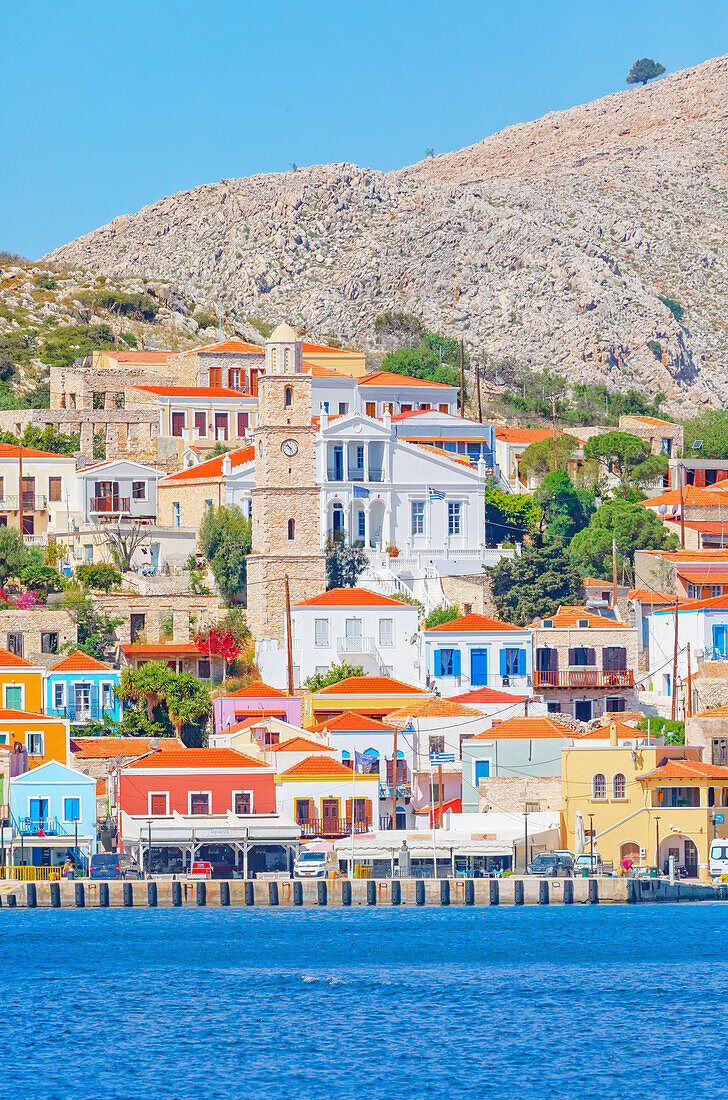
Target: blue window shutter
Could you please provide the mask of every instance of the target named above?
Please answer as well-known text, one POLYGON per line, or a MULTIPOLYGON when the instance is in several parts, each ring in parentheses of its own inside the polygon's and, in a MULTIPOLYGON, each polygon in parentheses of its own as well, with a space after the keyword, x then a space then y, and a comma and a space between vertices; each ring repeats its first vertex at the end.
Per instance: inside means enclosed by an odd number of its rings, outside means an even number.
POLYGON ((507 651, 504 649, 500 649, 500 675, 503 676, 507 675, 507 651))
POLYGON ((455 649, 453 652, 453 676, 460 676, 461 672, 461 655, 459 649, 455 649))
POLYGON ((442 650, 434 650, 434 675, 438 677, 442 676, 442 650))
POLYGON ((518 675, 525 675, 526 671, 526 653, 525 649, 519 649, 517 652, 517 665, 518 675))

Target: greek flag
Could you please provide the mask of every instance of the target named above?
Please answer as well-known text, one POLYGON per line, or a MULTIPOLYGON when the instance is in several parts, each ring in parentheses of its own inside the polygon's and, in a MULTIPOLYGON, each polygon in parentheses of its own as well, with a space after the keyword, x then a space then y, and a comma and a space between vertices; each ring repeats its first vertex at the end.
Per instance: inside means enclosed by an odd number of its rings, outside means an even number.
POLYGON ((433 764, 454 763, 455 761, 454 753, 438 752, 430 752, 430 763, 433 764))
POLYGON ((428 492, 430 500, 440 500, 445 498, 445 492, 428 486, 428 492))
POLYGON ((370 495, 370 491, 366 488, 362 486, 358 485, 354 485, 353 490, 353 498, 368 498, 370 495))

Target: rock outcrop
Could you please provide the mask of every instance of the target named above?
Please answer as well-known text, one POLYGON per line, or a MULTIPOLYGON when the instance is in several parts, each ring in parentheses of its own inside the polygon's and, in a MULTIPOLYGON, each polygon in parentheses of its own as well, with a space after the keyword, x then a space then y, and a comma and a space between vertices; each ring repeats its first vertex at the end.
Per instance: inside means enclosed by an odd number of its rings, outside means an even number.
POLYGON ((342 163, 208 184, 160 200, 56 250, 47 258, 84 265, 116 277, 135 272, 170 281, 187 293, 213 295, 236 320, 287 318, 318 338, 332 335, 367 346, 372 341, 372 321, 388 308, 417 314, 427 326, 465 339, 473 355, 555 369, 574 381, 601 381, 614 388, 638 387, 667 393, 674 412, 686 405, 720 404, 728 377, 728 179, 728 56, 671 75, 650 86, 626 91, 499 132, 476 145, 387 174, 342 163))

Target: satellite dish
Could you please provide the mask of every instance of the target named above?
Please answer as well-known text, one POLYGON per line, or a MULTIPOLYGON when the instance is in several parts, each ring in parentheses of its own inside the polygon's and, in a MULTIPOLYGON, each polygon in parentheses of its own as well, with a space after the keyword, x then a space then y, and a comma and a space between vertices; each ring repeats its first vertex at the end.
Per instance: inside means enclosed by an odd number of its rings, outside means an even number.
POLYGON ((149 746, 151 751, 156 751, 159 747, 159 742, 157 737, 153 737, 150 739, 149 746))
POLYGON ((667 513, 668 509, 667 505, 663 504, 660 504, 657 510, 659 515, 664 515, 667 513))

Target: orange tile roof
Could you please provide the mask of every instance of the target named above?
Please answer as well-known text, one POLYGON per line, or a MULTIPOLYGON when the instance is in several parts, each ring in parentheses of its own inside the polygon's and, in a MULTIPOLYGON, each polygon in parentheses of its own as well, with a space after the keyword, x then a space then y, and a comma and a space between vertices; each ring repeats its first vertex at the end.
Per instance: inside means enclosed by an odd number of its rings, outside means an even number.
POLYGON ((655 426, 673 427, 674 428, 679 426, 675 423, 647 416, 629 415, 629 419, 655 426))
MULTIPOLYGON (((105 737, 71 737, 70 742, 70 748, 74 757, 78 759, 112 759, 117 756, 124 757, 134 757, 143 755, 151 751, 150 744, 152 738, 146 737, 105 737)), ((187 751, 184 745, 174 737, 167 738, 157 738, 159 751, 170 752, 187 751)))
MULTIPOLYGON (((347 767, 338 760, 328 757, 311 755, 278 775, 277 780, 306 776, 322 778, 345 778, 352 781, 352 769, 347 767)), ((367 778, 365 775, 357 778, 367 778)))
POLYGON ((158 349, 154 350, 134 350, 114 352, 112 351, 107 352, 110 358, 114 359, 118 362, 139 363, 144 363, 157 362, 167 359, 171 352, 166 349, 158 349))
POLYGON ((74 671, 86 671, 93 672, 97 671, 110 672, 116 671, 111 666, 87 654, 80 650, 77 650, 64 658, 50 669, 49 672, 74 671))
POLYGON ((511 702, 515 704, 519 703, 522 704, 528 697, 521 696, 493 689, 486 686, 471 691, 454 696, 450 696, 450 701, 456 701, 466 704, 511 702))
MULTIPOLYGON (((725 490, 717 490, 714 486, 709 489, 689 484, 683 487, 682 496, 683 505, 712 505, 716 507, 726 504, 725 490)), ((674 489, 640 502, 646 507, 654 508, 664 505, 679 505, 681 501, 681 494, 679 489, 674 489)))
POLYGON ((392 727, 381 721, 365 715, 346 712, 335 718, 325 720, 312 727, 312 732, 367 732, 392 733, 392 727))
MULTIPOLYGON (((685 520, 684 525, 687 529, 700 531, 702 534, 728 536, 728 526, 725 520, 685 520)), ((673 526, 677 533, 682 523, 679 518, 667 516, 660 517, 664 523, 673 526)))
MULTIPOLYGON (((612 588, 612 581, 590 577, 583 577, 582 583, 584 587, 589 587, 612 588)), ((625 587, 617 585, 619 587, 625 587)))
POLYGON ((695 584, 702 584, 707 585, 724 583, 728 584, 728 564, 724 567, 717 565, 713 568, 710 567, 701 569, 677 569, 678 576, 683 580, 695 584))
POLYGON ((234 769, 238 768, 265 767, 265 764, 231 748, 187 748, 181 751, 166 751, 159 753, 155 752, 131 763, 127 767, 132 769, 153 768, 161 768, 173 769, 180 768, 189 769, 226 768, 234 769))
POLYGON ((204 352, 229 353, 255 353, 260 354, 264 353, 264 346, 250 343, 234 337, 213 344, 201 346, 178 354, 183 355, 204 352))
POLYGON ((192 656, 203 657, 205 652, 193 643, 160 643, 145 644, 139 643, 121 645, 120 647, 125 656, 133 657, 159 655, 163 657, 170 656, 192 656))
POLYGON ((334 753, 338 750, 301 736, 297 736, 276 745, 268 746, 268 751, 277 753, 282 752, 309 752, 307 753, 315 752, 334 753))
POLYGON ((240 399, 243 395, 238 391, 228 387, 197 387, 175 386, 148 386, 144 385, 133 387, 137 390, 144 391, 161 397, 182 398, 233 398, 240 399))
POLYGON ((264 683, 261 681, 255 681, 229 694, 227 697, 235 698, 246 697, 252 698, 277 697, 287 698, 288 697, 286 692, 264 683))
POLYGON ((398 413, 391 416, 392 423, 421 415, 434 411, 430 409, 419 409, 417 410, 410 410, 398 413))
POLYGON ((728 706, 721 706, 716 708, 711 709, 700 712, 693 717, 710 718, 719 718, 728 717, 728 706))
MULTIPOLYGON (((29 447, 23 446, 22 450, 23 458, 35 458, 62 459, 69 461, 68 456, 58 454, 34 449, 29 447)), ((5 443, 0 443, 0 458, 5 459, 18 458, 19 450, 18 446, 5 443)))
POLYGON ((310 373, 311 377, 342 379, 347 379, 355 383, 355 379, 350 375, 337 371, 332 368, 309 362, 304 359, 302 365, 305 373, 310 373))
MULTIPOLYGON (((647 736, 646 731, 640 731, 626 724, 622 721, 616 721, 613 723, 616 727, 617 739, 627 739, 644 738, 647 736)), ((578 740, 609 740, 611 733, 611 727, 612 723, 606 721, 603 725, 585 733, 580 736, 578 740)))
POLYGON ((330 589, 313 597, 295 604, 296 607, 311 606, 379 606, 396 607, 402 610, 412 606, 393 597, 383 595, 364 588, 353 588, 341 587, 330 589))
POLYGON ((302 341, 302 350, 304 354, 308 353, 319 354, 349 355, 357 353, 349 349, 335 348, 323 345, 302 341))
POLYGON ((436 631, 447 632, 493 632, 527 630, 527 627, 520 627, 479 614, 472 613, 427 629, 427 633, 436 631))
POLYGON ((728 782, 728 767, 718 766, 695 760, 669 759, 652 771, 636 777, 640 780, 662 780, 673 779, 677 780, 692 779, 720 779, 728 782))
POLYGON ((653 556, 660 557, 672 562, 686 562, 699 565, 704 562, 717 561, 723 561, 728 562, 728 549, 719 549, 686 550, 669 551, 665 550, 646 550, 640 552, 653 556))
POLYGON ((359 386, 381 386, 396 387, 400 389, 405 389, 412 386, 416 387, 456 389, 457 387, 450 385, 413 377, 405 376, 385 371, 379 371, 359 377, 358 382, 359 386))
POLYGON ((486 717, 481 712, 456 701, 433 696, 427 699, 415 701, 386 715, 387 721, 393 725, 400 727, 406 726, 412 718, 440 718, 445 717, 462 718, 475 717, 483 719, 486 717))
POLYGON ((407 443, 408 446, 414 447, 429 454, 435 454, 440 457, 446 458, 452 461, 465 466, 474 471, 477 469, 466 456, 458 455, 457 453, 448 451, 425 444, 421 444, 417 442, 400 439, 400 442, 407 443))
POLYGON ((577 628, 577 621, 586 620, 589 624, 588 629, 636 629, 628 624, 603 616, 579 606, 562 605, 552 617, 546 616, 535 621, 532 626, 536 628, 545 629, 540 625, 545 619, 552 622, 554 629, 562 629, 577 628))
MULTIPOLYGON (((689 612, 701 610, 721 610, 728 609, 728 594, 703 599, 687 600, 678 600, 678 612, 689 612)), ((673 605, 662 609, 658 609, 653 613, 662 615, 667 614, 674 613, 674 597, 670 604, 673 605)))
POLYGON ((203 480, 209 478, 214 479, 222 476, 224 458, 229 458, 232 470, 253 461, 255 456, 253 445, 229 453, 225 456, 220 455, 201 463, 167 476, 161 480, 159 484, 165 484, 172 481, 187 480, 203 480))
POLYGON ((22 667, 29 668, 39 668, 34 663, 24 658, 12 653, 6 649, 0 647, 0 668, 22 667))
POLYGON ((545 717, 513 717, 495 725, 485 732, 475 735, 476 739, 545 739, 571 739, 577 736, 572 730, 545 717))
POLYGON ((321 689, 313 697, 324 695, 394 695, 429 694, 426 689, 407 684, 389 677, 364 676, 356 677, 352 676, 321 689))
POLYGON ((645 589, 629 589, 628 594, 628 600, 638 600, 643 603, 674 603, 675 596, 645 589))
MULTIPOLYGON (((496 439, 505 442, 530 445, 532 443, 542 441, 553 437, 553 428, 504 428, 498 427, 496 430, 496 439)), ((572 434, 557 430, 557 437, 567 434, 572 434)))
POLYGON ((4 721, 26 721, 30 720, 37 721, 44 721, 54 724, 65 721, 62 718, 39 713, 25 711, 17 709, 0 708, 0 719, 4 721))

